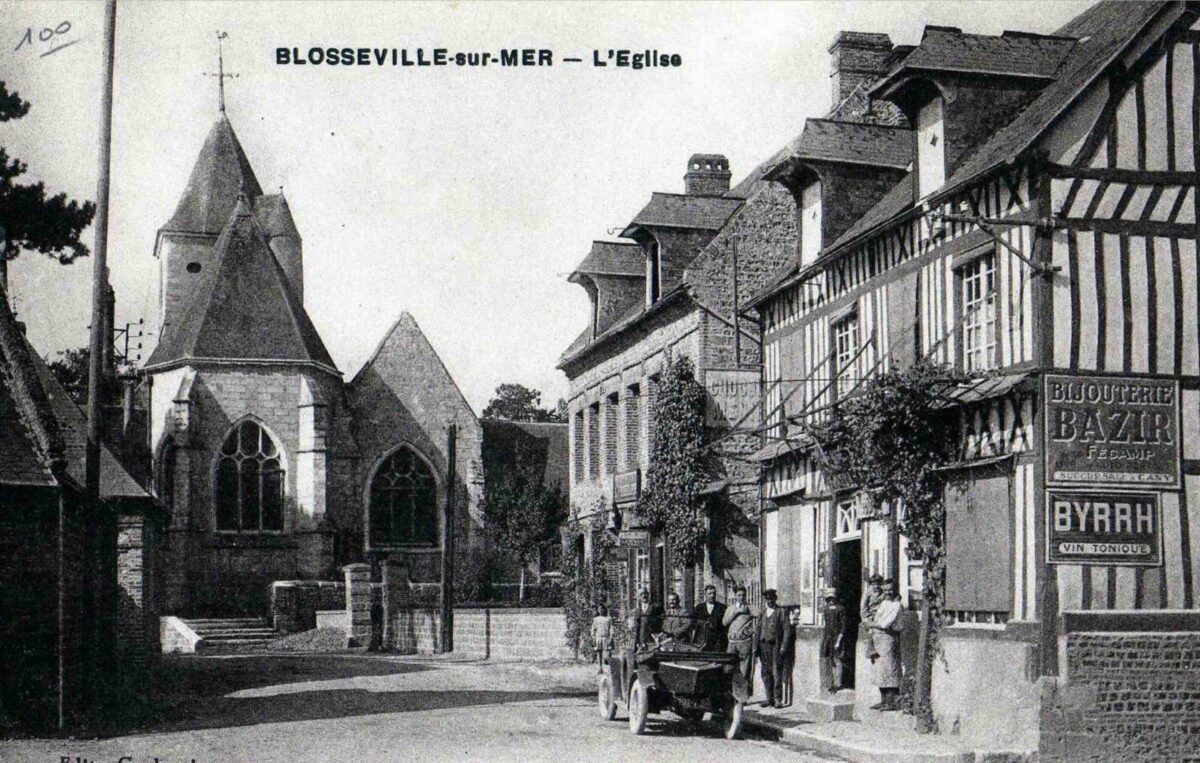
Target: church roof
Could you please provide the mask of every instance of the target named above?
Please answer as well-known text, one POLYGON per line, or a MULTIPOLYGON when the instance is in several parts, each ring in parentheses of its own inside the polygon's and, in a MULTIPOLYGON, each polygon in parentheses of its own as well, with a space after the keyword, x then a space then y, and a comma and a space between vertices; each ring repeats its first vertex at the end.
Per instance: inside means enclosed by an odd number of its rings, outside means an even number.
POLYGON ((282 192, 278 194, 263 195, 253 199, 252 203, 254 213, 268 239, 281 236, 301 238, 288 204, 282 192))
POLYGON ((34 485, 51 487, 58 484, 55 474, 63 465, 64 451, 62 438, 34 366, 32 353, 9 307, 5 292, 0 288, 0 485, 34 485))
POLYGON ((336 373, 336 368, 311 321, 266 242, 264 232, 250 211, 248 201, 243 197, 215 244, 215 265, 199 273, 199 280, 177 322, 166 325, 161 339, 147 363, 148 370, 193 359, 313 363, 336 373))
POLYGON ((243 192, 251 198, 262 196, 262 189, 228 119, 222 114, 212 127, 194 165, 186 187, 173 215, 163 229, 216 235, 221 232, 236 206, 239 194, 243 192))

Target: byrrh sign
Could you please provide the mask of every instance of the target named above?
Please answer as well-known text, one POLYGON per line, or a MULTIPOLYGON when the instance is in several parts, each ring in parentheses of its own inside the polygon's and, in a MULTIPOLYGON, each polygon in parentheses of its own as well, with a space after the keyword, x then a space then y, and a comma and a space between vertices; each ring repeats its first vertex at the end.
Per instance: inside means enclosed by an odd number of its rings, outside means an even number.
POLYGON ((1162 564, 1162 538, 1159 493, 1132 494, 1104 491, 1068 491, 1049 490, 1047 494, 1048 509, 1047 526, 1047 559, 1049 563, 1139 566, 1158 566, 1162 564))
POLYGON ((1046 465, 1047 485, 1098 485, 1176 488, 1180 483, 1180 443, 1179 388, 1176 380, 1124 377, 1046 375, 1044 388, 1046 465))

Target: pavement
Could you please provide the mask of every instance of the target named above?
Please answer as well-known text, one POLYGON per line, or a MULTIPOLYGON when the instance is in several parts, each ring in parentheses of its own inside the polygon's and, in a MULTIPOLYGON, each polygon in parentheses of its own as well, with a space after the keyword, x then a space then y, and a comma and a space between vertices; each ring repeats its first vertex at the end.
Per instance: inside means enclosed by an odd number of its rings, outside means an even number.
POLYGON ((163 657, 154 717, 139 726, 100 739, 41 738, 0 741, 0 761, 16 763, 209 763, 220 761, 271 763, 318 761, 566 761, 671 760, 698 762, 775 760, 814 763, 833 759, 829 756, 779 743, 780 732, 766 725, 747 729, 743 739, 726 741, 715 723, 688 724, 668 712, 651 718, 644 736, 631 735, 621 711, 614 722, 601 720, 596 707, 594 667, 564 663, 502 663, 364 654, 276 655, 255 654, 222 656, 184 655, 163 657))

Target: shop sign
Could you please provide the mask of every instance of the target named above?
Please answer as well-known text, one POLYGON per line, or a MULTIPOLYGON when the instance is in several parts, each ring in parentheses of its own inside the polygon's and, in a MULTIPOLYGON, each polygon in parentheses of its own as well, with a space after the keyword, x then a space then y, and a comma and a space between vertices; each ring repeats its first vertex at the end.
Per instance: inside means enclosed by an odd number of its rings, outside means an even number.
POLYGON ((648 549, 650 545, 650 541, 649 532, 645 530, 627 530, 620 533, 618 537, 618 546, 625 548, 648 549))
POLYGON ((620 507, 636 503, 640 497, 640 470, 633 470, 614 474, 612 482, 612 492, 614 504, 620 507))
POLYGON ((704 370, 704 384, 707 394, 707 407, 706 425, 712 427, 729 427, 740 421, 739 428, 753 429, 758 426, 758 417, 755 412, 760 402, 760 374, 758 370, 709 368, 704 370))
POLYGON ((1045 421, 1046 479, 1048 485, 1067 486, 1128 486, 1164 488, 1177 488, 1180 483, 1179 381, 1125 376, 1069 376, 1052 374, 1045 377, 1044 397, 1045 421))
POLYGON ((1048 490, 1047 495, 1047 561, 1054 564, 1089 564, 1115 566, 1162 566, 1162 541, 1160 493, 1124 493, 1113 491, 1070 491, 1048 490))

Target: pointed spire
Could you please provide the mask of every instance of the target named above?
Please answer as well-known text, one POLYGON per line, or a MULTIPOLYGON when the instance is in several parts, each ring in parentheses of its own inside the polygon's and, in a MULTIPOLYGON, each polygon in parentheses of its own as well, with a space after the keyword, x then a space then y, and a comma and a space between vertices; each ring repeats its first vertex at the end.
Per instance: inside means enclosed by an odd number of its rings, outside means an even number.
POLYGON ((174 214, 164 229, 197 233, 216 234, 222 230, 236 206, 240 191, 252 199, 261 195, 262 190, 229 121, 222 116, 214 124, 197 159, 185 190, 179 201, 174 214))
POLYGON ((216 34, 218 45, 218 72, 215 74, 206 72, 205 76, 216 77, 218 85, 218 103, 219 113, 223 118, 226 111, 224 93, 224 83, 226 79, 231 79, 236 78, 241 75, 234 73, 225 74, 223 64, 223 53, 222 40, 229 36, 227 32, 217 31, 216 34))

